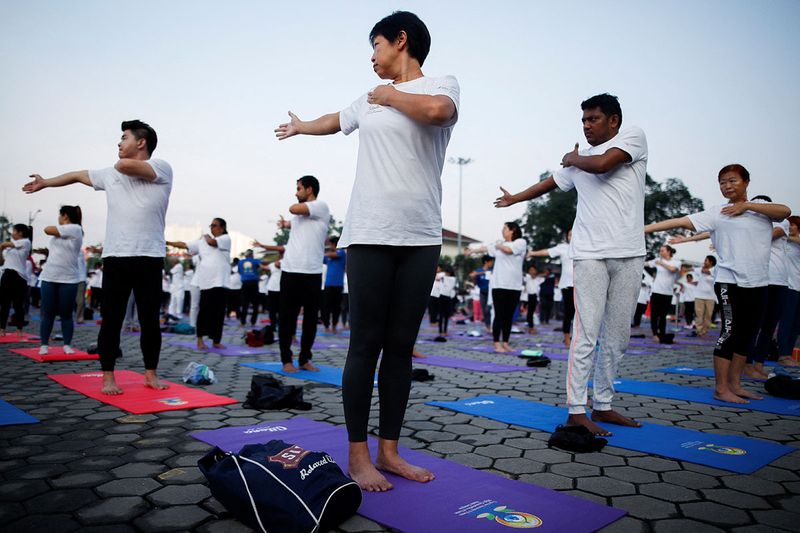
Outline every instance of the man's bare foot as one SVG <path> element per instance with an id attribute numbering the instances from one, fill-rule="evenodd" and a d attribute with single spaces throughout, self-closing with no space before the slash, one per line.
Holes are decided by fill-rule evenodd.
<path id="1" fill-rule="evenodd" d="M 734 394 L 742 398 L 755 400 L 759 400 L 763 399 L 763 397 L 755 393 L 741 387 L 732 387 L 731 389 Z"/>
<path id="2" fill-rule="evenodd" d="M 608 423 L 630 427 L 642 427 L 641 423 L 626 417 L 619 413 L 613 410 L 601 411 L 593 410 L 591 418 L 595 421 Z"/>
<path id="3" fill-rule="evenodd" d="M 358 483 L 362 490 L 373 492 L 381 492 L 391 490 L 393 486 L 376 468 L 372 463 L 366 441 L 362 443 L 350 443 L 348 473 L 351 478 Z"/>
<path id="4" fill-rule="evenodd" d="M 319 368 L 309 361 L 299 366 L 301 369 L 314 372 L 319 372 L 320 370 Z"/>
<path id="5" fill-rule="evenodd" d="M 435 478 L 434 474 L 427 469 L 410 464 L 397 453 L 383 453 L 379 450 L 375 463 L 377 469 L 389 472 L 413 481 L 424 483 L 431 481 Z"/>
<path id="6" fill-rule="evenodd" d="M 412 357 L 415 358 L 424 358 L 427 356 L 418 351 L 419 350 L 414 349 L 412 352 Z"/>
<path id="7" fill-rule="evenodd" d="M 144 384 L 146 388 L 151 388 L 157 390 L 164 390 L 169 388 L 169 385 L 160 381 L 158 378 L 155 370 L 145 370 Z"/>
<path id="8" fill-rule="evenodd" d="M 109 372 L 103 371 L 103 385 L 101 391 L 102 394 L 109 395 L 118 395 L 123 393 L 123 390 L 116 384 L 113 371 Z"/>
<path id="9" fill-rule="evenodd" d="M 765 379 L 769 376 L 764 372 L 759 370 L 756 366 L 752 365 L 746 365 L 743 371 L 743 376 L 753 379 Z"/>
<path id="10" fill-rule="evenodd" d="M 300 371 L 290 362 L 291 363 L 284 363 L 282 369 L 284 372 L 289 373 L 296 373 Z"/>
<path id="11" fill-rule="evenodd" d="M 494 351 L 497 353 L 507 353 L 507 352 L 501 343 L 495 341 L 494 346 Z"/>
<path id="12" fill-rule="evenodd" d="M 208 347 L 200 336 L 197 339 L 197 343 L 196 345 L 198 350 L 204 350 L 208 349 Z"/>
<path id="13" fill-rule="evenodd" d="M 586 427 L 591 433 L 597 436 L 612 436 L 612 433 L 591 421 L 585 414 L 569 414 L 567 420 L 566 425 L 569 426 L 579 426 L 578 425 Z"/>
<path id="14" fill-rule="evenodd" d="M 736 395 L 733 392 L 729 391 L 722 392 L 716 391 L 712 398 L 724 402 L 740 404 L 748 404 L 749 401 Z"/>
<path id="15" fill-rule="evenodd" d="M 226 347 L 224 344 L 220 343 L 213 343 L 212 346 L 215 349 L 226 349 Z"/>

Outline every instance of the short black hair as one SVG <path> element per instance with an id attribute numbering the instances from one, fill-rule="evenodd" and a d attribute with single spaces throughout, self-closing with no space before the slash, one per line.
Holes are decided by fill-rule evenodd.
<path id="1" fill-rule="evenodd" d="M 416 14 L 406 11 L 395 11 L 375 24 L 369 35 L 370 45 L 372 46 L 377 36 L 382 36 L 392 43 L 396 41 L 401 31 L 405 31 L 407 36 L 408 50 L 409 55 L 417 60 L 422 67 L 430 49 L 431 37 L 427 27 Z"/>
<path id="2" fill-rule="evenodd" d="M 150 156 L 156 148 L 158 140 L 155 130 L 149 125 L 141 120 L 135 119 L 136 120 L 123 121 L 121 124 L 121 131 L 130 130 L 137 140 L 145 138 L 146 142 L 146 146 Z"/>
<path id="3" fill-rule="evenodd" d="M 66 215 L 70 222 L 74 224 L 81 225 L 82 221 L 82 212 L 80 207 L 76 205 L 77 206 L 62 205 L 59 211 L 59 215 Z"/>
<path id="4" fill-rule="evenodd" d="M 30 239 L 32 234 L 30 226 L 21 223 L 19 224 L 14 224 L 12 227 L 13 230 L 19 233 L 25 239 Z"/>
<path id="5" fill-rule="evenodd" d="M 707 257 L 705 258 L 708 259 L 712 266 L 716 266 L 717 262 L 717 261 L 716 257 L 712 255 L 705 256 Z"/>
<path id="6" fill-rule="evenodd" d="M 772 203 L 772 198 L 766 195 L 757 195 L 752 198 L 751 201 L 760 200 L 770 203 Z"/>
<path id="7" fill-rule="evenodd" d="M 725 173 L 732 172 L 738 174 L 742 180 L 749 183 L 750 181 L 750 174 L 748 170 L 742 165 L 737 163 L 738 164 L 730 164 L 725 166 L 719 171 L 718 176 L 718 181 Z"/>
<path id="8" fill-rule="evenodd" d="M 509 221 L 504 224 L 512 233 L 512 240 L 518 239 L 522 237 L 522 232 L 520 227 L 518 223 L 514 221 Z"/>
<path id="9" fill-rule="evenodd" d="M 329 242 L 335 245 L 339 243 L 340 237 L 335 235 L 328 238 Z"/>
<path id="10" fill-rule="evenodd" d="M 604 94 L 595 95 L 581 103 L 581 110 L 588 110 L 598 108 L 608 117 L 610 117 L 615 114 L 619 117 L 619 123 L 622 124 L 622 111 L 617 97 L 607 93 L 602 93 Z"/>
<path id="11" fill-rule="evenodd" d="M 213 222 L 217 222 L 222 229 L 223 230 L 223 234 L 228 234 L 226 221 L 222 218 L 217 217 L 213 219 Z"/>
<path id="12" fill-rule="evenodd" d="M 310 175 L 306 175 L 297 180 L 297 182 L 301 183 L 304 188 L 312 188 L 314 196 L 319 196 L 320 185 L 318 179 Z"/>
<path id="13" fill-rule="evenodd" d="M 494 257 L 490 255 L 487 254 L 482 256 L 482 261 L 483 263 L 492 262 L 494 261 Z"/>

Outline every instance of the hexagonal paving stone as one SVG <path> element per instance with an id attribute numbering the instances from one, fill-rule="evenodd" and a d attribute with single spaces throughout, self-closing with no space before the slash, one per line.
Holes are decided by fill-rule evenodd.
<path id="1" fill-rule="evenodd" d="M 528 474 L 540 472 L 545 469 L 545 465 L 541 463 L 524 458 L 517 457 L 513 458 L 503 458 L 495 460 L 493 467 L 498 470 L 511 474 L 519 475 L 520 474 Z"/>
<path id="2" fill-rule="evenodd" d="M 642 495 L 636 495 L 632 496 L 612 497 L 612 506 L 624 509 L 633 517 L 650 520 L 669 518 L 677 515 L 677 508 L 673 504 Z"/>
<path id="3" fill-rule="evenodd" d="M 36 533 L 45 531 L 48 533 L 59 533 L 77 531 L 81 526 L 76 522 L 67 514 L 45 514 L 43 515 L 28 515 L 8 525 L 6 531 L 18 533 L 27 532 Z"/>
<path id="4" fill-rule="evenodd" d="M 753 476 L 738 475 L 736 476 L 729 476 L 722 478 L 722 482 L 727 487 L 747 493 L 762 496 L 768 496 L 782 494 L 786 492 L 780 484 L 775 482 L 764 479 L 760 479 Z"/>
<path id="5" fill-rule="evenodd" d="M 609 467 L 604 469 L 604 474 L 613 478 L 638 484 L 643 483 L 651 483 L 658 482 L 659 478 L 658 474 L 637 468 L 627 466 L 623 467 Z"/>
<path id="6" fill-rule="evenodd" d="M 664 472 L 674 470 L 680 470 L 680 464 L 676 461 L 656 457 L 648 456 L 646 457 L 633 457 L 628 460 L 628 465 L 634 467 L 655 472 Z"/>
<path id="7" fill-rule="evenodd" d="M 570 478 L 546 472 L 541 473 L 529 474 L 524 474 L 519 477 L 519 481 L 523 481 L 543 487 L 558 490 L 567 490 L 572 488 L 575 482 Z"/>
<path id="8" fill-rule="evenodd" d="M 141 497 L 131 496 L 129 497 L 114 497 L 106 499 L 97 504 L 86 507 L 80 510 L 76 514 L 77 518 L 82 522 L 88 524 L 104 524 L 123 523 L 129 521 L 147 511 L 149 506 Z"/>
<path id="9" fill-rule="evenodd" d="M 466 453 L 464 454 L 457 454 L 449 456 L 448 459 L 466 466 L 479 469 L 487 468 L 491 466 L 493 461 L 491 458 L 471 453 Z"/>
<path id="10" fill-rule="evenodd" d="M 696 491 L 683 487 L 667 483 L 659 482 L 657 483 L 643 484 L 639 486 L 640 493 L 660 499 L 669 502 L 687 502 L 701 499 L 701 495 Z"/>
<path id="11" fill-rule="evenodd" d="M 672 471 L 662 474 L 663 481 L 692 489 L 716 488 L 721 484 L 716 478 L 706 475 L 694 472 L 682 471 Z"/>
<path id="12" fill-rule="evenodd" d="M 155 463 L 128 463 L 111 470 L 111 474 L 119 478 L 124 478 L 147 477 L 154 476 L 163 473 L 165 469 L 163 465 Z"/>
<path id="13" fill-rule="evenodd" d="M 633 484 L 605 477 L 595 477 L 593 478 L 582 478 L 577 480 L 577 487 L 578 489 L 604 496 L 618 496 L 635 494 L 636 490 Z"/>
<path id="14" fill-rule="evenodd" d="M 5 527 L 4 525 L 12 522 L 28 514 L 22 504 L 3 501 L 2 505 L 0 505 L 0 521 L 1 527 Z"/>
<path id="15" fill-rule="evenodd" d="M 697 503 L 684 503 L 679 505 L 683 513 L 686 517 L 716 524 L 729 526 L 742 525 L 749 523 L 751 519 L 745 511 L 731 507 L 711 502 L 699 502 Z"/>
<path id="16" fill-rule="evenodd" d="M 208 486 L 197 484 L 176 486 L 176 485 L 165 487 L 149 495 L 148 499 L 156 505 L 160 507 L 175 505 L 183 505 L 196 504 L 208 498 L 211 494 Z"/>
<path id="17" fill-rule="evenodd" d="M 560 464 L 551 465 L 550 472 L 560 475 L 573 478 L 599 476 L 601 472 L 599 467 L 578 463 L 564 463 Z"/>
<path id="18" fill-rule="evenodd" d="M 0 501 L 12 501 L 20 502 L 47 491 L 49 488 L 46 482 L 39 480 L 19 480 L 15 481 L 3 481 L 0 485 Z"/>
<path id="19" fill-rule="evenodd" d="M 198 533 L 252 533 L 253 530 L 238 521 L 230 519 L 225 520 L 213 520 L 204 524 L 198 528 Z M 370 531 L 366 529 L 361 529 L 357 531 Z"/>
<path id="20" fill-rule="evenodd" d="M 49 481 L 56 488 L 69 488 L 94 487 L 106 480 L 110 479 L 111 475 L 105 472 L 75 472 L 65 474 Z"/>
<path id="21" fill-rule="evenodd" d="M 638 519 L 627 516 L 616 521 L 602 529 L 602 533 L 646 533 L 648 530 L 646 523 Z"/>
<path id="22" fill-rule="evenodd" d="M 475 453 L 489 457 L 496 458 L 506 458 L 519 457 L 522 453 L 520 449 L 498 444 L 496 445 L 492 445 L 476 448 Z"/>
<path id="23" fill-rule="evenodd" d="M 569 463 L 572 459 L 572 454 L 558 450 L 552 449 L 543 449 L 539 450 L 526 450 L 523 455 L 526 458 L 548 464 Z"/>
<path id="24" fill-rule="evenodd" d="M 66 466 L 62 464 L 42 464 L 38 465 L 33 465 L 22 467 L 6 473 L 5 477 L 10 480 L 27 479 L 44 479 L 58 476 L 68 470 Z"/>
<path id="25" fill-rule="evenodd" d="M 654 527 L 654 533 L 724 533 L 725 530 L 701 522 L 684 519 L 672 519 L 670 520 L 660 520 L 655 522 Z"/>
<path id="26" fill-rule="evenodd" d="M 769 509 L 773 507 L 763 498 L 730 489 L 706 489 L 701 491 L 705 499 L 725 505 L 740 509 L 750 510 L 759 509 Z"/>
<path id="27" fill-rule="evenodd" d="M 161 487 L 161 484 L 151 478 L 126 478 L 114 480 L 99 486 L 96 489 L 98 494 L 104 497 L 111 496 L 142 496 L 151 492 Z"/>
<path id="28" fill-rule="evenodd" d="M 25 502 L 25 506 L 30 513 L 69 513 L 96 501 L 97 497 L 91 490 L 85 489 L 65 489 L 63 490 L 52 490 L 30 499 Z"/>
<path id="29" fill-rule="evenodd" d="M 469 453 L 473 451 L 474 447 L 465 443 L 458 441 L 452 441 L 448 442 L 443 442 L 431 443 L 427 448 L 432 451 L 447 455 L 461 453 Z"/>
<path id="30" fill-rule="evenodd" d="M 74 471 L 85 471 L 90 470 L 107 471 L 117 466 L 125 464 L 125 460 L 120 456 L 131 449 L 127 447 L 121 447 L 121 452 L 107 455 L 86 457 L 82 459 L 69 463 L 69 468 Z M 93 453 L 97 452 L 96 448 Z"/>
<path id="31" fill-rule="evenodd" d="M 583 463 L 600 467 L 617 466 L 625 466 L 625 460 L 621 457 L 616 456 L 603 453 L 585 453 L 583 454 L 579 454 L 575 456 L 575 462 Z"/>
<path id="32" fill-rule="evenodd" d="M 151 532 L 181 530 L 183 531 L 192 529 L 211 516 L 208 512 L 196 506 L 187 506 L 177 506 L 152 511 L 138 518 L 134 522 L 135 525 L 144 531 Z"/>
<path id="33" fill-rule="evenodd" d="M 780 510 L 771 510 L 769 511 L 753 511 L 752 513 L 757 523 L 778 528 L 785 529 L 789 531 L 797 531 L 798 525 L 800 522 L 800 515 L 796 513 Z"/>

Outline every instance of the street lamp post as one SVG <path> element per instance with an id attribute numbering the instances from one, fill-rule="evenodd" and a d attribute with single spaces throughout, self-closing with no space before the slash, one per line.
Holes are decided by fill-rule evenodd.
<path id="1" fill-rule="evenodd" d="M 457 254 L 461 253 L 462 247 L 462 190 L 463 168 L 464 166 L 473 162 L 471 158 L 460 157 L 456 158 L 451 157 L 447 160 L 453 164 L 457 164 L 459 167 L 459 188 L 458 211 L 457 245 Z"/>

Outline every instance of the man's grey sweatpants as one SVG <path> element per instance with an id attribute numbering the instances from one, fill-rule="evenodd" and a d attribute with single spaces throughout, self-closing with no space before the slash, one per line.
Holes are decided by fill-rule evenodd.
<path id="1" fill-rule="evenodd" d="M 592 260 L 574 260 L 574 287 L 575 315 L 571 340 L 567 381 L 567 402 L 570 415 L 586 413 L 588 380 L 594 363 L 593 396 L 593 409 L 599 411 L 610 410 L 614 392 L 613 382 L 616 376 L 618 366 L 630 340 L 631 321 L 638 298 L 644 261 L 644 257 Z"/>

